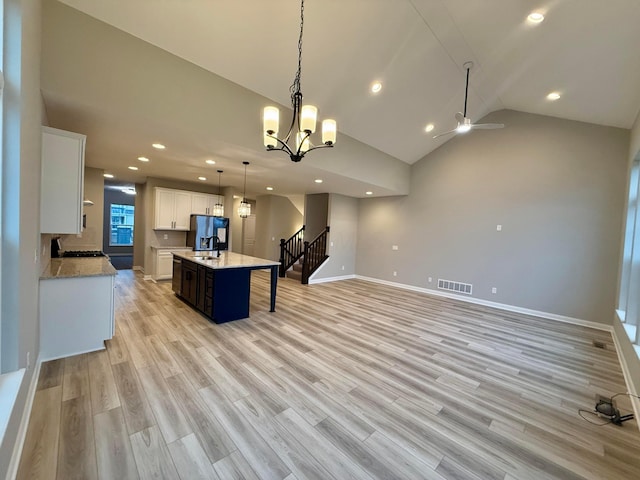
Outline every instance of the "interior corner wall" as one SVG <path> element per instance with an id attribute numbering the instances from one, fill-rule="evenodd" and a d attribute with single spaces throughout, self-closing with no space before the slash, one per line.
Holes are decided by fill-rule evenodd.
<path id="1" fill-rule="evenodd" d="M 427 289 L 437 289 L 437 278 L 473 284 L 471 297 L 530 310 L 610 325 L 614 308 L 629 142 L 629 131 L 502 109 L 482 121 L 505 123 L 505 129 L 475 132 L 454 138 L 412 166 L 410 194 L 405 197 L 363 199 L 360 203 L 356 272 L 360 275 Z"/>
<path id="2" fill-rule="evenodd" d="M 146 184 L 135 184 L 136 192 L 137 192 L 135 201 L 136 207 L 134 214 L 134 220 L 135 224 L 134 233 L 133 262 L 133 267 L 142 269 L 144 272 L 145 252 L 145 248 L 146 220 L 150 215 L 146 207 Z"/>
<path id="3" fill-rule="evenodd" d="M 40 190 L 42 109 L 40 92 L 41 24 L 41 0 L 4 0 L 4 24 L 3 67 L 5 78 L 3 105 L 2 185 L 2 235 L 0 239 L 2 251 L 2 326 L 2 373 L 25 368 L 25 372 L 0 445 L 0 478 L 6 478 L 18 437 L 20 423 L 25 412 L 29 387 L 34 375 L 39 348 L 38 289 L 41 265 L 34 261 L 34 251 L 40 259 Z M 31 362 L 27 368 L 27 356 L 30 352 Z"/>
<path id="4" fill-rule="evenodd" d="M 329 194 L 327 193 L 320 194 L 310 194 L 305 196 L 304 211 L 304 222 L 305 228 L 304 237 L 305 241 L 312 241 L 328 226 Z"/>
<path id="5" fill-rule="evenodd" d="M 256 209 L 259 215 L 256 215 L 256 232 L 254 252 L 256 257 L 278 261 L 280 257 L 280 238 L 288 239 L 302 227 L 303 216 L 289 198 L 276 195 L 263 195 L 256 198 Z"/>
<path id="6" fill-rule="evenodd" d="M 355 275 L 356 250 L 358 231 L 358 221 L 359 203 L 358 199 L 337 194 L 330 194 L 328 208 L 328 225 L 330 226 L 328 252 L 329 258 L 313 276 L 313 281 L 329 278 Z"/>

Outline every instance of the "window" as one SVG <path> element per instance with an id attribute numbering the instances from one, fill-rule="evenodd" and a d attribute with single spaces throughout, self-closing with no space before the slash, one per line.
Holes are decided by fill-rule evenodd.
<path id="1" fill-rule="evenodd" d="M 134 218 L 134 205 L 111 204 L 110 225 L 110 246 L 133 246 Z"/>
<path id="2" fill-rule="evenodd" d="M 626 216 L 626 222 L 624 238 L 623 257 L 620 281 L 620 290 L 617 313 L 624 326 L 629 337 L 636 346 L 640 346 L 640 333 L 638 329 L 640 322 L 640 209 L 638 203 L 638 195 L 640 191 L 640 154 L 633 163 L 630 174 L 629 193 Z M 640 348 L 635 348 L 640 352 Z"/>

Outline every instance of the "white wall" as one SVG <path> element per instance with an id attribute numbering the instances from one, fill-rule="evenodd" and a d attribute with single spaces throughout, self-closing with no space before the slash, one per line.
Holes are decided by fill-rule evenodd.
<path id="1" fill-rule="evenodd" d="M 482 121 L 505 123 L 503 130 L 477 131 L 451 140 L 412 166 L 410 195 L 403 197 L 364 199 L 360 201 L 356 273 L 361 275 L 434 290 L 438 278 L 473 284 L 473 297 L 513 306 L 610 325 L 615 302 L 621 226 L 628 158 L 629 131 L 505 110 L 494 113 Z M 497 294 L 491 294 L 492 287 L 497 287 Z M 503 231 L 495 230 L 499 223 Z"/>
<path id="2" fill-rule="evenodd" d="M 40 243 L 39 223 L 41 126 L 43 122 L 40 89 L 40 35 L 41 5 L 40 0 L 4 0 L 4 62 L 5 84 L 4 93 L 2 170 L 2 300 L 1 304 L 2 326 L 2 370 L 8 371 L 26 367 L 28 353 L 31 358 L 31 366 L 26 370 L 0 449 L 0 478 L 5 478 L 18 434 L 19 425 L 26 405 L 28 388 L 33 376 L 35 362 L 39 349 L 38 294 Z M 34 262 L 34 254 L 38 260 Z"/>

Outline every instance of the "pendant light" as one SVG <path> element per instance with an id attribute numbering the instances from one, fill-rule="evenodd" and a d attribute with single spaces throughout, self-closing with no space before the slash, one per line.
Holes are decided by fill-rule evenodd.
<path id="1" fill-rule="evenodd" d="M 290 156 L 292 161 L 299 162 L 307 152 L 321 148 L 333 147 L 336 140 L 337 128 L 336 120 L 327 119 L 322 122 L 322 145 L 315 146 L 311 144 L 310 137 L 316 130 L 317 108 L 311 105 L 302 105 L 301 80 L 301 68 L 304 14 L 304 0 L 301 0 L 300 21 L 300 31 L 298 45 L 298 64 L 293 83 L 290 88 L 293 116 L 289 130 L 284 139 L 278 138 L 279 118 L 279 111 L 277 107 L 271 106 L 265 107 L 263 113 L 263 135 L 264 145 L 268 151 L 283 151 Z M 288 146 L 290 140 L 295 142 L 295 148 Z"/>
<path id="2" fill-rule="evenodd" d="M 249 165 L 249 161 L 243 161 L 244 169 L 244 181 L 243 198 L 238 209 L 238 213 L 241 218 L 247 218 L 251 213 L 251 205 L 247 202 L 246 197 L 246 173 L 247 165 Z"/>
<path id="3" fill-rule="evenodd" d="M 220 194 L 221 190 L 220 183 L 221 179 L 221 175 L 223 172 L 223 170 L 216 170 L 219 175 L 218 195 L 218 199 L 216 204 L 214 205 L 213 210 L 213 215 L 217 217 L 223 217 L 224 215 L 224 207 L 220 200 Z"/>

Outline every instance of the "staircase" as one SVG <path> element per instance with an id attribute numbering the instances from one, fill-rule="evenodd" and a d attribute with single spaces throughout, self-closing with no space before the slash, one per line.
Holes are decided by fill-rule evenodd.
<path id="1" fill-rule="evenodd" d="M 298 280 L 303 284 L 308 284 L 309 278 L 328 257 L 326 253 L 327 249 L 327 240 L 330 227 L 328 226 L 311 242 L 302 240 L 304 226 L 288 240 L 281 239 L 281 246 L 279 276 Z"/>
<path id="2" fill-rule="evenodd" d="M 291 268 L 286 272 L 286 277 L 301 282 L 302 280 L 303 265 L 304 257 L 301 257 L 297 262 L 293 264 Z"/>

